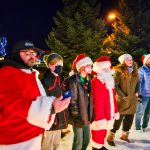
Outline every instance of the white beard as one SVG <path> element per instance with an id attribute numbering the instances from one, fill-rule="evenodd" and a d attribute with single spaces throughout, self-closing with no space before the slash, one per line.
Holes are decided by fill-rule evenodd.
<path id="1" fill-rule="evenodd" d="M 114 79 L 112 75 L 112 71 L 111 70 L 109 71 L 104 71 L 106 72 L 102 71 L 100 71 L 102 72 L 98 74 L 98 79 L 103 83 L 105 83 L 107 89 L 113 89 L 115 84 L 114 81 Z"/>

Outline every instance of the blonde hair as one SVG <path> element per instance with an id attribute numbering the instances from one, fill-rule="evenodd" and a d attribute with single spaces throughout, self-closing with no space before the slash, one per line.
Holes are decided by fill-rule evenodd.
<path id="1" fill-rule="evenodd" d="M 47 67 L 48 65 L 49 64 L 54 65 L 55 64 L 59 61 L 63 61 L 63 58 L 58 54 L 56 53 L 52 53 L 48 55 L 44 55 L 43 60 L 45 63 Z"/>

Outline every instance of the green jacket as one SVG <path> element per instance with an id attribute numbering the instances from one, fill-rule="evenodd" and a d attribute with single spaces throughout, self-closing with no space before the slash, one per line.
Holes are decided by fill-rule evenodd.
<path id="1" fill-rule="evenodd" d="M 137 98 L 138 98 L 135 94 L 135 93 L 139 93 L 139 84 L 138 69 L 137 65 L 134 61 L 133 66 L 133 72 L 130 74 L 127 67 L 124 64 L 120 64 L 115 67 L 114 66 L 115 74 L 114 76 L 115 82 L 116 98 L 118 106 L 118 107 L 120 114 L 126 115 L 127 114 L 134 114 L 136 112 L 137 104 Z"/>

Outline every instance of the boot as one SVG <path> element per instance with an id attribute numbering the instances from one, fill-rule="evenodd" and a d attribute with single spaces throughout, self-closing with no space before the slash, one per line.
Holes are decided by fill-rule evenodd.
<path id="1" fill-rule="evenodd" d="M 120 139 L 130 143 L 130 140 L 128 138 L 129 134 L 130 133 L 126 131 L 122 131 L 122 137 L 121 135 Z"/>
<path id="2" fill-rule="evenodd" d="M 106 147 L 102 146 L 103 147 L 99 149 L 92 147 L 92 150 L 108 150 Z"/>
<path id="3" fill-rule="evenodd" d="M 115 146 L 114 139 L 115 135 L 116 134 L 110 131 L 107 138 L 107 143 L 111 146 Z"/>

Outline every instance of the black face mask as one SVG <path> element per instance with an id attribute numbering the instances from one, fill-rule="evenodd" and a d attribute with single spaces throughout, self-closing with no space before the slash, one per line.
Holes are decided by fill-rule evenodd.
<path id="1" fill-rule="evenodd" d="M 62 66 L 60 65 L 56 66 L 55 65 L 55 70 L 53 71 L 57 74 L 60 74 L 62 71 Z"/>

